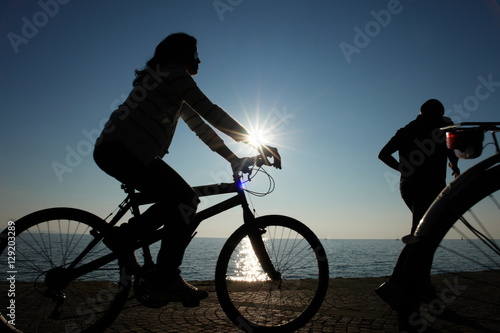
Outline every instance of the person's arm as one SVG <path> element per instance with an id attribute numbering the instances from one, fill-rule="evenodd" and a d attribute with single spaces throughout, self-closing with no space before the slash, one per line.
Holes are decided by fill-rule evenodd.
<path id="1" fill-rule="evenodd" d="M 247 129 L 222 109 L 209 100 L 198 87 L 190 75 L 186 72 L 176 73 L 177 77 L 171 85 L 176 93 L 184 100 L 188 107 L 183 107 L 182 117 L 187 122 L 189 127 L 214 151 L 232 163 L 241 161 L 224 143 L 222 139 L 203 120 L 204 118 L 208 123 L 238 142 L 249 144 L 249 133 Z M 261 154 L 268 157 L 273 157 L 273 166 L 281 170 L 281 158 L 276 148 L 264 145 L 262 147 L 253 147 L 258 149 Z M 176 76 L 173 75 L 168 77 L 172 79 Z"/>
<path id="2" fill-rule="evenodd" d="M 399 168 L 400 164 L 399 162 L 393 155 L 398 149 L 395 137 L 393 137 L 381 150 L 378 155 L 378 158 L 387 165 L 391 168 L 395 170 L 400 171 Z"/>
<path id="3" fill-rule="evenodd" d="M 199 88 L 191 76 L 183 69 L 176 68 L 175 70 L 171 70 L 172 74 L 167 77 L 166 80 L 171 80 L 170 84 L 177 96 L 178 96 L 188 104 L 194 111 L 211 125 L 238 142 L 248 143 L 248 139 L 249 133 L 247 129 L 218 106 L 212 103 Z"/>
<path id="4" fill-rule="evenodd" d="M 211 127 L 207 125 L 199 115 L 195 112 L 187 105 L 182 108 L 181 116 L 191 130 L 212 150 L 217 153 L 231 163 L 239 161 L 239 158 L 226 146 L 224 142 Z"/>
<path id="5" fill-rule="evenodd" d="M 459 158 L 455 155 L 454 151 L 450 149 L 448 149 L 447 152 L 449 162 L 448 166 L 452 169 L 452 174 L 455 178 L 459 176 L 460 174 L 460 170 L 458 167 L 458 162 Z"/>

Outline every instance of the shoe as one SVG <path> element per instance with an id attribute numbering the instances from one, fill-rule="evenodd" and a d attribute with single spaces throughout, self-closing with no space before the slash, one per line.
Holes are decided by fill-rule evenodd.
<path id="1" fill-rule="evenodd" d="M 419 238 L 413 235 L 414 234 L 410 234 L 403 237 L 402 238 L 402 242 L 407 245 L 412 244 L 414 244 L 422 240 Z"/>
<path id="2" fill-rule="evenodd" d="M 200 305 L 200 301 L 208 297 L 208 291 L 200 290 L 186 282 L 179 274 L 174 279 L 172 283 L 165 287 L 163 286 L 157 286 L 156 288 L 152 288 L 151 293 L 151 298 L 158 301 L 169 302 L 182 302 L 183 306 L 188 307 L 196 307 Z"/>

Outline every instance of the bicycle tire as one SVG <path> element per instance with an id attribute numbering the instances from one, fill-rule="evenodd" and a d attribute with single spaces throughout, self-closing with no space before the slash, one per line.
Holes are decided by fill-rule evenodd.
<path id="1" fill-rule="evenodd" d="M 94 238 L 89 232 L 105 233 L 109 228 L 106 222 L 91 213 L 71 208 L 53 208 L 35 212 L 10 223 L 0 236 L 0 332 L 98 332 L 104 330 L 118 315 L 127 298 L 130 287 L 130 263 L 125 259 L 121 258 L 74 280 L 62 283 L 68 266 L 80 253 L 82 248 L 89 244 Z M 112 252 L 100 241 L 82 260 L 82 264 Z M 10 303 L 15 305 L 9 310 Z M 57 303 L 63 301 L 58 308 Z M 9 281 L 9 277 L 16 278 Z"/>
<path id="2" fill-rule="evenodd" d="M 452 328 L 457 330 L 467 326 L 478 331 L 500 331 L 500 320 L 498 313 L 500 294 L 500 227 L 499 223 L 500 211 L 500 164 L 484 171 L 469 181 L 458 191 L 450 191 L 433 205 L 442 205 L 431 219 L 423 221 L 428 229 L 421 245 L 413 244 L 405 266 L 405 272 L 412 272 L 421 262 L 421 258 L 430 253 L 432 262 L 431 279 L 436 292 L 421 309 L 426 325 L 433 322 L 432 326 L 438 330 L 443 325 L 449 329 L 451 320 L 440 322 L 437 318 L 451 314 L 455 320 L 460 319 L 456 327 Z M 417 321 L 416 326 L 420 327 Z"/>
<path id="3" fill-rule="evenodd" d="M 251 225 L 244 225 L 237 229 L 227 240 L 217 261 L 215 281 L 217 295 L 222 308 L 230 320 L 239 328 L 248 332 L 289 332 L 299 329 L 308 323 L 319 310 L 328 289 L 329 277 L 328 261 L 322 244 L 313 232 L 301 222 L 286 216 L 271 215 L 257 218 Z M 248 235 L 252 227 L 264 230 L 263 239 L 272 262 L 283 278 L 279 283 L 271 281 L 264 272 L 252 249 Z"/>

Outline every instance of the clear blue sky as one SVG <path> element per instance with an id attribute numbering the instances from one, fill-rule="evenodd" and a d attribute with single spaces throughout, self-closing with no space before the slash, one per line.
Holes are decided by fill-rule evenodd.
<path id="1" fill-rule="evenodd" d="M 392 238 L 404 236 L 410 228 L 410 214 L 399 196 L 397 176 L 377 159 L 377 153 L 397 130 L 416 117 L 421 103 L 430 98 L 440 99 L 454 121 L 500 121 L 500 4 L 494 0 L 282 1 L 241 0 L 173 1 L 77 1 L 59 0 L 23 1 L 2 1 L 1 9 L 0 78 L 0 226 L 35 210 L 57 206 L 79 207 L 105 217 L 124 197 L 117 182 L 98 169 L 91 156 L 91 146 L 103 122 L 130 91 L 134 68 L 142 68 L 158 43 L 168 34 L 181 31 L 194 35 L 199 40 L 200 70 L 195 79 L 209 98 L 247 126 L 267 126 L 273 135 L 272 143 L 280 148 L 284 165 L 283 170 L 270 170 L 276 182 L 276 191 L 265 198 L 252 198 L 259 215 L 274 213 L 289 215 L 303 221 L 323 238 Z M 190 184 L 197 185 L 227 180 L 227 166 L 219 156 L 212 153 L 182 122 L 178 129 L 170 153 L 165 158 Z M 241 223 L 240 211 L 235 209 L 205 223 L 200 229 L 200 236 L 226 236 Z M 232 148 L 243 155 L 245 148 L 231 143 Z"/>

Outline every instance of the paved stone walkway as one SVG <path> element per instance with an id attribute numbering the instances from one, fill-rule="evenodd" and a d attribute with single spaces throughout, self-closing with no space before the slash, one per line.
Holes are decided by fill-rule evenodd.
<path id="1" fill-rule="evenodd" d="M 398 332 L 396 315 L 373 291 L 376 287 L 386 280 L 386 278 L 362 278 L 350 279 L 336 278 L 331 280 L 329 291 L 323 305 L 318 313 L 308 325 L 298 332 Z M 417 328 L 430 324 L 435 328 L 435 332 L 500 332 L 500 303 L 498 289 L 486 290 L 483 282 L 477 286 L 474 279 L 450 276 L 437 277 L 434 284 L 446 303 L 446 312 L 443 301 L 436 301 L 437 310 L 428 310 Z M 106 332 L 240 332 L 226 317 L 219 305 L 212 283 L 194 283 L 200 288 L 210 291 L 209 299 L 204 300 L 198 308 L 184 308 L 180 305 L 171 305 L 158 309 L 152 309 L 141 306 L 129 306 L 124 309 L 118 318 Z M 480 317 L 472 320 L 468 314 L 466 318 L 458 314 L 461 310 L 467 314 L 471 311 L 462 307 L 459 298 L 464 297 L 468 300 L 467 306 L 470 306 L 470 298 L 476 293 L 492 293 L 491 302 L 487 302 L 486 308 L 479 311 Z M 491 276 L 496 279 L 496 274 Z"/>

